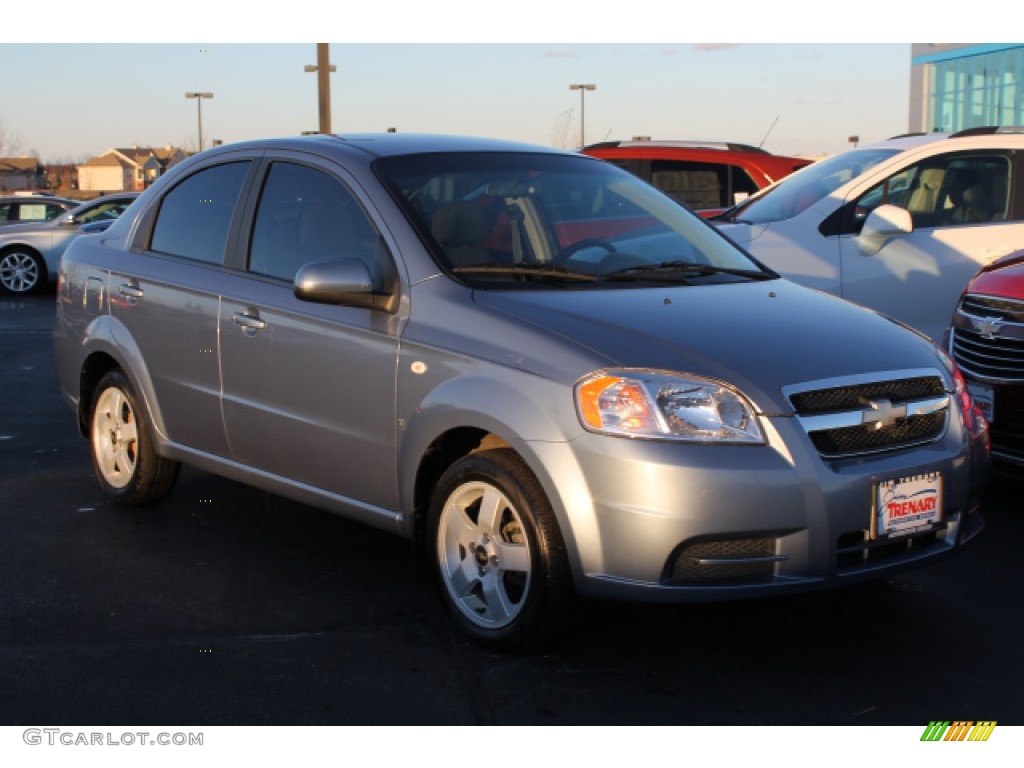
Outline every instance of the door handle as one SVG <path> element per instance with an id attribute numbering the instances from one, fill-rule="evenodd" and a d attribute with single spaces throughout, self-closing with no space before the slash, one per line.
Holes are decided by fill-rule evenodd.
<path id="1" fill-rule="evenodd" d="M 247 335 L 253 335 L 258 331 L 266 328 L 266 322 L 260 319 L 258 315 L 254 315 L 243 313 L 234 313 L 231 319 L 235 324 L 240 326 Z"/>
<path id="2" fill-rule="evenodd" d="M 141 299 L 144 295 L 144 291 L 140 288 L 127 284 L 121 284 L 118 289 L 119 295 L 126 298 L 129 304 L 134 305 L 138 299 Z"/>

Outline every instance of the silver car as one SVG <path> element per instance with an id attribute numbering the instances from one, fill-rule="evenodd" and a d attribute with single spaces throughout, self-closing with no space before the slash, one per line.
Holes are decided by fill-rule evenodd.
<path id="1" fill-rule="evenodd" d="M 81 203 L 77 201 L 45 195 L 2 195 L 0 199 L 0 227 L 23 223 L 47 221 L 74 209 Z"/>
<path id="2" fill-rule="evenodd" d="M 983 528 L 978 498 L 988 470 L 987 432 L 952 361 L 928 340 L 870 311 L 785 281 L 734 247 L 712 227 L 639 179 L 594 158 L 496 141 L 390 134 L 379 136 L 316 136 L 230 145 L 201 153 L 167 173 L 104 233 L 73 242 L 62 262 L 55 341 L 62 390 L 91 446 L 97 482 L 114 501 L 128 505 L 156 504 L 171 491 L 182 461 L 416 540 L 430 557 L 442 598 L 462 629 L 484 645 L 501 649 L 545 643 L 564 629 L 574 595 L 677 602 L 756 597 L 846 585 L 935 561 L 958 550 Z"/>
<path id="3" fill-rule="evenodd" d="M 45 221 L 9 225 L 0 229 L 0 291 L 15 294 L 27 294 L 37 291 L 56 278 L 61 256 L 72 241 L 81 234 L 83 225 L 115 219 L 139 196 L 138 192 L 126 192 L 100 197 L 75 207 L 67 213 Z"/>

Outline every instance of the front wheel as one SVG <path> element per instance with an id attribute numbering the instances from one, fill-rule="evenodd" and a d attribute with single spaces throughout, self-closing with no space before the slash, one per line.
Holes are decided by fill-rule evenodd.
<path id="1" fill-rule="evenodd" d="M 558 637 L 567 626 L 573 593 L 566 551 L 555 517 L 540 484 L 522 461 L 512 450 L 500 449 L 471 454 L 452 465 L 439 481 L 432 502 L 429 520 L 440 594 L 459 626 L 478 643 L 497 649 L 539 647 Z"/>
<path id="2" fill-rule="evenodd" d="M 46 277 L 45 263 L 37 254 L 26 248 L 12 248 L 0 254 L 0 286 L 6 292 L 16 294 L 29 294 L 38 291 L 41 287 Z"/>
<path id="3" fill-rule="evenodd" d="M 140 407 L 130 383 L 121 371 L 115 370 L 104 375 L 96 389 L 90 422 L 90 440 L 95 474 L 104 492 L 117 503 L 128 506 L 143 506 L 157 503 L 169 493 L 177 479 L 180 465 L 156 453 L 152 436 L 144 411 Z"/>

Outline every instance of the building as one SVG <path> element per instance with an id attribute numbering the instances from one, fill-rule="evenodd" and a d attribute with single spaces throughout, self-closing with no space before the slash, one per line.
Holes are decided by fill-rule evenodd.
<path id="1" fill-rule="evenodd" d="M 913 132 L 952 132 L 980 126 L 1024 126 L 1024 44 L 961 44 L 915 43 L 912 47 L 909 130 Z"/>
<path id="2" fill-rule="evenodd" d="M 78 185 L 80 190 L 97 192 L 140 191 L 147 187 L 168 169 L 188 156 L 185 151 L 169 144 L 164 147 L 156 149 L 147 147 L 115 148 L 78 166 Z"/>
<path id="3" fill-rule="evenodd" d="M 37 158 L 23 156 L 15 158 L 0 158 L 0 192 L 21 191 L 28 191 L 35 190 L 41 187 L 43 183 L 43 170 Z"/>

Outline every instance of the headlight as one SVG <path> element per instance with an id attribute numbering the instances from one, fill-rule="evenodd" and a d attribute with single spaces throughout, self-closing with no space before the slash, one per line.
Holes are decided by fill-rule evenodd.
<path id="1" fill-rule="evenodd" d="M 576 384 L 575 394 L 578 413 L 583 424 L 588 430 L 611 435 L 677 440 L 693 442 L 765 443 L 753 407 L 742 395 L 720 383 L 698 377 L 682 376 L 652 371 L 626 371 L 597 372 Z"/>

